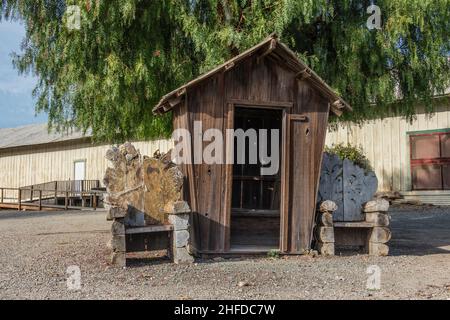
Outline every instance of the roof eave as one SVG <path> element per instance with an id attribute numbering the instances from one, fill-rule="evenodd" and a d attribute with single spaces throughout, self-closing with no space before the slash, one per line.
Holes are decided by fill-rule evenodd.
<path id="1" fill-rule="evenodd" d="M 278 40 L 276 34 L 272 34 L 262 42 L 247 50 L 235 57 L 229 60 L 223 64 L 196 78 L 167 94 L 163 96 L 157 105 L 151 110 L 156 114 L 162 114 L 168 112 L 179 104 L 189 87 L 220 72 L 225 72 L 231 69 L 235 64 L 253 54 L 262 48 L 267 45 L 269 47 L 260 55 L 262 57 L 275 55 L 275 51 L 279 54 L 286 54 L 290 62 L 280 60 L 280 63 L 284 63 L 301 77 L 306 74 L 307 76 L 304 80 L 314 82 L 314 85 L 325 94 L 331 103 L 330 110 L 339 117 L 345 110 L 352 111 L 351 106 L 343 99 L 336 94 L 333 89 L 320 78 L 317 74 L 298 58 L 294 52 Z M 275 49 L 281 48 L 281 51 Z"/>

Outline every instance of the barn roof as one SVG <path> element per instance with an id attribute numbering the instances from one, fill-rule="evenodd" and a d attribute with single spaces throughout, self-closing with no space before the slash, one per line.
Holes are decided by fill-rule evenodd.
<path id="1" fill-rule="evenodd" d="M 308 81 L 319 90 L 331 101 L 331 110 L 338 115 L 342 114 L 343 110 L 352 110 L 349 104 L 336 94 L 331 87 L 326 84 L 320 77 L 301 60 L 297 56 L 294 52 L 281 42 L 278 39 L 276 34 L 273 34 L 258 44 L 229 60 L 221 65 L 189 82 L 163 96 L 157 105 L 153 109 L 153 113 L 164 113 L 175 107 L 182 101 L 182 97 L 186 94 L 186 89 L 195 85 L 202 81 L 207 79 L 220 72 L 225 72 L 231 69 L 239 62 L 257 54 L 261 57 L 270 57 L 274 59 L 279 63 L 284 65 L 297 73 L 297 77 Z"/>
<path id="2" fill-rule="evenodd" d="M 14 128 L 4 128 L 0 129 L 0 149 L 3 149 L 16 147 L 45 144 L 61 142 L 73 140 L 77 140 L 91 137 L 91 133 L 87 132 L 85 136 L 80 131 L 72 131 L 62 134 L 63 133 L 48 132 L 48 128 L 46 124 L 34 124 L 32 125 L 22 126 Z"/>

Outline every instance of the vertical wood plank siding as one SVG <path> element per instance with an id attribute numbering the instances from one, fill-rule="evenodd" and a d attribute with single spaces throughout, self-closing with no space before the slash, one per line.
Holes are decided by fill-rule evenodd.
<path id="1" fill-rule="evenodd" d="M 222 221 L 223 221 L 223 214 L 221 208 L 221 197 L 224 187 L 221 164 L 214 164 L 208 165 L 203 163 L 199 164 L 194 162 L 192 176 L 188 176 L 188 180 L 193 178 L 194 182 L 194 192 L 196 197 L 196 212 L 198 220 L 197 224 L 200 243 L 196 244 L 196 247 L 200 247 L 204 250 L 219 252 L 224 251 L 224 233 Z M 223 97 L 220 93 L 223 79 L 222 73 L 199 84 L 193 92 L 188 91 L 188 125 L 190 129 L 192 141 L 192 146 L 195 154 L 194 121 L 200 121 L 202 126 L 202 134 L 209 129 L 217 129 L 222 132 L 223 126 Z M 203 150 L 210 142 L 203 142 L 202 149 Z"/>
<path id="2" fill-rule="evenodd" d="M 86 174 L 85 179 L 102 180 L 107 166 L 107 161 L 104 156 L 107 150 L 110 146 L 106 144 L 98 145 L 93 145 L 88 141 L 74 140 L 56 144 L 48 144 L 42 145 L 0 150 L 0 187 L 6 187 L 13 188 L 57 180 L 63 180 L 74 179 L 74 161 L 79 160 L 86 160 Z M 152 155 L 158 148 L 161 152 L 165 152 L 172 148 L 173 142 L 170 140 L 160 140 L 141 142 L 132 142 L 144 155 Z"/>
<path id="3" fill-rule="evenodd" d="M 322 129 L 327 126 L 329 110 L 329 106 L 328 102 L 317 94 L 306 82 L 300 81 L 295 81 L 297 95 L 295 106 L 292 112 L 290 123 L 290 138 L 288 154 L 291 158 L 289 171 L 290 183 L 289 189 L 290 237 L 290 253 L 300 253 L 309 248 L 311 244 L 318 182 L 326 131 Z M 306 116 L 307 121 L 295 121 L 295 114 L 299 115 Z"/>
<path id="4" fill-rule="evenodd" d="M 379 181 L 379 191 L 407 191 L 411 190 L 411 183 L 409 159 L 409 141 L 407 133 L 412 131 L 433 130 L 450 128 L 450 104 L 442 102 L 437 109 L 435 114 L 430 117 L 423 112 L 423 108 L 418 107 L 417 119 L 411 123 L 400 117 L 391 117 L 381 120 L 372 120 L 365 124 L 361 127 L 353 124 L 343 126 L 339 126 L 338 130 L 329 129 L 327 134 L 326 145 L 329 146 L 339 143 L 349 143 L 353 145 L 360 145 L 374 168 Z"/>
<path id="5" fill-rule="evenodd" d="M 289 167 L 287 177 L 294 184 L 288 187 L 291 193 L 285 194 L 289 213 L 289 230 L 286 231 L 289 244 L 287 250 L 292 253 L 297 253 L 309 248 L 311 242 L 316 190 L 329 111 L 329 101 L 319 96 L 318 92 L 305 82 L 297 80 L 294 72 L 283 68 L 277 63 L 269 59 L 259 60 L 252 56 L 225 73 L 220 73 L 206 79 L 187 90 L 186 104 L 174 111 L 174 128 L 187 128 L 193 133 L 194 121 L 202 121 L 202 132 L 212 128 L 224 132 L 225 129 L 231 129 L 233 124 L 233 103 L 239 107 L 238 101 L 257 102 L 277 102 L 281 104 L 293 104 L 293 108 L 285 111 L 292 115 L 302 115 L 303 122 L 294 124 L 291 133 L 291 141 L 293 148 L 287 151 L 288 157 L 295 155 Z M 197 203 L 193 209 L 195 231 L 193 245 L 194 249 L 205 253 L 216 253 L 229 251 L 230 205 L 230 195 L 226 193 L 231 191 L 230 168 L 222 164 L 214 164 L 208 165 L 203 163 L 182 167 L 189 183 L 186 198 Z M 194 149 L 194 136 L 191 137 Z M 204 141 L 204 146 L 210 143 Z"/>

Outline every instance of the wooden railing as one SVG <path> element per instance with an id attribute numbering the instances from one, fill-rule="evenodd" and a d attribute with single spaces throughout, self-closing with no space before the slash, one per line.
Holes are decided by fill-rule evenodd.
<path id="1" fill-rule="evenodd" d="M 54 181 L 25 187 L 15 188 L 10 188 L 0 187 L 0 207 L 15 208 L 22 211 L 22 207 L 32 207 L 42 211 L 42 207 L 49 208 L 58 208 L 66 210 L 78 208 L 72 205 L 75 199 L 81 200 L 81 207 L 85 209 L 87 200 L 89 200 L 89 206 L 95 210 L 98 206 L 98 201 L 99 197 L 103 192 L 100 187 L 100 182 L 97 180 L 70 180 L 66 181 Z M 58 200 L 64 199 L 64 205 L 58 205 Z M 53 199 L 53 204 L 47 203 Z"/>
<path id="2" fill-rule="evenodd" d="M 88 191 L 98 189 L 100 186 L 100 180 L 64 180 L 62 181 L 54 181 L 38 184 L 22 187 L 19 189 L 44 190 L 67 191 L 77 191 L 79 192 L 84 191 Z"/>
<path id="3" fill-rule="evenodd" d="M 24 190 L 17 188 L 0 188 L 0 204 L 6 204 L 17 205 L 17 208 L 19 211 L 22 210 L 23 202 L 23 196 L 22 191 Z M 40 190 L 31 190 L 32 195 L 33 193 L 32 198 L 34 198 L 36 193 L 37 193 L 37 202 L 38 200 L 37 206 L 39 211 L 42 210 L 42 191 Z"/>

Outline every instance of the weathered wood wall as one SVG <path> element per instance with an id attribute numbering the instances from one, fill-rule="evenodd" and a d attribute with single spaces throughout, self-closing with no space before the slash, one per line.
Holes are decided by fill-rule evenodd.
<path id="1" fill-rule="evenodd" d="M 199 241 L 198 245 L 200 250 L 208 251 L 221 252 L 225 250 L 225 216 L 222 209 L 222 197 L 225 187 L 223 176 L 223 165 L 217 164 L 210 165 L 204 164 L 196 164 L 192 165 L 193 175 L 188 178 L 193 179 L 196 201 L 195 213 L 197 213 L 197 217 L 196 229 Z M 188 91 L 188 105 L 189 129 L 192 134 L 193 130 L 194 121 L 201 121 L 203 132 L 211 128 L 223 130 L 224 109 L 223 102 L 223 73 L 219 75 L 199 84 L 192 94 Z M 201 150 L 210 143 L 204 142 Z"/>
<path id="2" fill-rule="evenodd" d="M 353 145 L 361 145 L 372 165 L 379 180 L 379 191 L 406 191 L 411 190 L 411 181 L 409 163 L 409 140 L 407 132 L 413 131 L 430 130 L 450 128 L 450 104 L 442 102 L 434 116 L 428 116 L 423 113 L 423 108 L 418 107 L 417 119 L 411 123 L 400 117 L 391 117 L 381 120 L 372 120 L 365 124 L 361 127 L 353 124 L 341 127 L 337 130 L 329 130 L 327 134 L 326 144 L 330 146 L 334 143 L 349 143 Z"/>
<path id="3" fill-rule="evenodd" d="M 257 60 L 256 56 L 238 64 L 226 73 L 220 73 L 188 89 L 185 104 L 174 111 L 174 128 L 186 128 L 193 132 L 194 121 L 202 121 L 203 132 L 211 127 L 220 130 L 233 129 L 233 105 L 240 105 L 242 101 L 292 103 L 293 108 L 286 108 L 286 124 L 290 127 L 287 131 L 289 137 L 284 142 L 291 146 L 285 150 L 289 160 L 285 162 L 287 172 L 285 181 L 291 181 L 286 187 L 284 202 L 286 230 L 283 249 L 293 253 L 302 252 L 310 247 L 318 178 L 328 118 L 329 108 L 328 101 L 320 96 L 316 90 L 303 81 L 296 80 L 295 73 L 281 67 L 270 59 Z M 229 166 L 218 164 L 208 165 L 204 164 L 200 165 L 195 164 L 182 166 L 188 182 L 184 188 L 188 189 L 185 200 L 189 201 L 195 216 L 194 222 L 196 231 L 193 242 L 196 249 L 204 253 L 225 252 L 229 250 L 230 202 L 231 183 Z M 308 118 L 300 120 L 290 116 L 300 114 Z"/>
<path id="4" fill-rule="evenodd" d="M 289 196 L 289 202 L 287 205 L 289 212 L 289 232 L 287 248 L 291 253 L 300 253 L 309 248 L 311 243 L 316 201 L 321 163 L 329 112 L 329 105 L 327 100 L 318 95 L 317 91 L 311 88 L 306 82 L 295 80 L 296 87 L 295 90 L 296 94 L 294 107 L 290 115 L 302 115 L 307 117 L 307 121 L 298 121 L 292 116 L 288 126 L 289 141 L 286 153 L 290 156 L 287 177 L 289 180 L 288 192 Z"/>
<path id="5" fill-rule="evenodd" d="M 62 143 L 42 145 L 0 150 L 0 186 L 14 188 L 47 182 L 57 180 L 63 180 L 74 179 L 74 161 L 79 160 L 86 160 L 86 174 L 85 179 L 102 180 L 104 174 L 107 167 L 107 161 L 104 156 L 109 147 L 107 144 L 96 145 L 92 145 L 88 138 L 84 141 L 80 140 L 70 141 Z M 168 151 L 173 145 L 172 140 L 157 140 L 145 142 L 132 142 L 144 154 L 152 155 L 158 148 L 162 152 Z"/>

